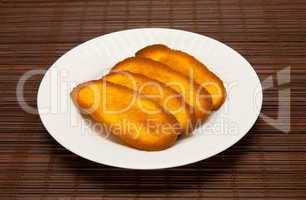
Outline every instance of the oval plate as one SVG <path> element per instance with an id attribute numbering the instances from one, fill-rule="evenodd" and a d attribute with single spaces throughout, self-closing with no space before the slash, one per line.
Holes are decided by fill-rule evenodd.
<path id="1" fill-rule="evenodd" d="M 121 31 L 101 36 L 86 42 L 70 50 L 56 61 L 46 73 L 40 85 L 37 98 L 38 110 L 43 124 L 53 138 L 70 151 L 82 157 L 102 164 L 124 168 L 137 169 L 156 169 L 180 166 L 196 162 L 208 158 L 225 150 L 241 139 L 251 128 L 259 115 L 262 103 L 262 89 L 259 79 L 251 65 L 238 53 L 224 44 L 208 37 L 193 33 L 179 30 L 156 28 L 147 28 Z M 110 68 L 119 61 L 127 57 L 133 56 L 136 51 L 148 45 L 161 43 L 175 49 L 186 51 L 204 63 L 224 81 L 228 95 L 224 104 L 218 111 L 214 112 L 204 125 L 194 131 L 192 136 L 178 140 L 172 148 L 157 152 L 149 152 L 137 150 L 117 143 L 101 135 L 98 130 L 79 114 L 70 97 L 71 89 L 77 84 L 98 78 L 107 73 Z"/>

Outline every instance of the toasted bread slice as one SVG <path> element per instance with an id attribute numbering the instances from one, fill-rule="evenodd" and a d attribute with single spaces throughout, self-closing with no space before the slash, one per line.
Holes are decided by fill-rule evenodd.
<path id="1" fill-rule="evenodd" d="M 96 80 L 81 84 L 74 88 L 71 95 L 73 100 L 80 110 L 90 116 L 96 121 L 101 123 L 106 129 L 118 138 L 124 143 L 135 148 L 149 151 L 162 150 L 167 148 L 174 144 L 180 129 L 178 129 L 178 123 L 174 116 L 166 112 L 156 103 L 148 99 L 142 97 L 132 90 L 122 86 L 105 81 L 100 80 Z"/>
<path id="2" fill-rule="evenodd" d="M 124 86 L 136 91 L 147 98 L 148 98 L 157 103 L 166 111 L 174 115 L 177 120 L 185 133 L 189 133 L 192 129 L 193 125 L 195 121 L 195 117 L 193 113 L 192 107 L 184 102 L 184 100 L 180 94 L 171 88 L 162 83 L 149 78 L 140 74 L 133 73 L 126 71 L 121 71 L 117 72 L 112 72 L 101 78 L 110 82 Z"/>
<path id="3" fill-rule="evenodd" d="M 204 121 L 207 117 L 211 110 L 212 105 L 211 101 L 211 97 L 209 93 L 202 87 L 185 76 L 180 73 L 173 70 L 166 65 L 163 64 L 150 59 L 139 57 L 132 57 L 124 60 L 115 65 L 112 69 L 112 71 L 128 71 L 134 73 L 141 74 L 145 76 L 163 83 L 174 90 L 179 93 L 183 96 L 185 101 L 194 108 L 197 121 Z"/>
<path id="4" fill-rule="evenodd" d="M 140 50 L 136 54 L 136 56 L 149 58 L 167 65 L 172 69 L 192 78 L 196 82 L 206 88 L 209 93 L 211 94 L 212 98 L 213 109 L 216 110 L 222 105 L 225 100 L 226 96 L 226 91 L 222 81 L 202 63 L 192 56 L 184 52 L 176 50 L 173 50 L 164 45 L 157 44 L 155 45 L 148 46 Z"/>

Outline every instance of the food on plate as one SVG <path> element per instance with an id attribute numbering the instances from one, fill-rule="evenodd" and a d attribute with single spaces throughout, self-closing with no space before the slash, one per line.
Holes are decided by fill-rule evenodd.
<path id="1" fill-rule="evenodd" d="M 180 94 L 171 88 L 162 83 L 149 78 L 143 75 L 129 72 L 127 71 L 120 71 L 118 72 L 112 72 L 104 76 L 103 79 L 104 80 L 127 87 L 138 92 L 143 96 L 152 100 L 159 104 L 163 109 L 173 115 L 177 120 L 179 124 L 185 133 L 189 133 L 192 129 L 195 121 L 193 113 L 192 107 L 184 102 L 184 100 Z"/>
<path id="2" fill-rule="evenodd" d="M 113 67 L 111 71 L 128 71 L 133 73 L 140 74 L 163 83 L 174 90 L 179 93 L 183 96 L 185 101 L 194 108 L 197 121 L 204 121 L 208 116 L 212 109 L 211 95 L 202 87 L 185 76 L 178 72 L 173 70 L 168 66 L 156 61 L 150 59 L 139 57 L 130 57 L 120 62 Z"/>
<path id="3" fill-rule="evenodd" d="M 159 44 L 148 46 L 140 50 L 136 54 L 136 56 L 148 58 L 157 61 L 166 65 L 170 67 L 171 69 L 181 73 L 190 78 L 207 89 L 207 91 L 211 94 L 213 107 L 214 110 L 218 109 L 222 105 L 225 100 L 226 96 L 226 91 L 222 81 L 202 63 L 192 56 L 182 51 L 171 49 L 165 45 Z"/>
<path id="4" fill-rule="evenodd" d="M 152 151 L 156 151 L 165 149 L 173 145 L 181 134 L 191 133 L 195 127 L 204 122 L 213 110 L 217 110 L 223 103 L 226 97 L 226 92 L 222 81 L 202 63 L 190 55 L 184 52 L 171 49 L 164 45 L 158 44 L 145 47 L 137 52 L 135 57 L 130 57 L 123 60 L 116 64 L 107 75 L 98 80 L 94 80 L 83 83 L 74 88 L 71 94 L 74 103 L 82 113 L 89 116 L 100 125 L 105 132 L 114 135 L 121 143 L 141 150 Z"/>
<path id="5" fill-rule="evenodd" d="M 143 97 L 139 95 L 134 91 L 128 88 L 102 80 L 95 80 L 80 84 L 74 88 L 71 94 L 73 100 L 75 104 L 83 113 L 88 115 L 96 121 L 102 124 L 105 129 L 125 144 L 138 149 L 150 151 L 161 150 L 165 149 L 174 144 L 181 131 L 178 127 L 178 122 L 174 116 L 164 111 L 158 104 L 151 100 Z"/>

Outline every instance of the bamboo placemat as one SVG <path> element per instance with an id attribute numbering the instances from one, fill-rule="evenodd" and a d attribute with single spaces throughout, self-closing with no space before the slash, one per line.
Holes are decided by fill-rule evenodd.
<path id="1" fill-rule="evenodd" d="M 23 1 L 4 0 L 0 2 L 0 186 L 0 199 L 19 199 L 38 200 L 57 199 L 61 200 L 80 199 L 88 200 L 105 199 L 140 199 L 144 198 L 157 199 L 201 198 L 214 199 L 306 199 L 306 101 L 305 82 L 306 76 L 306 2 L 302 0 L 251 0 L 183 1 L 179 0 L 163 1 L 141 1 L 135 0 L 91 1 L 27 0 Z M 74 155 L 55 142 L 46 132 L 37 115 L 28 114 L 21 109 L 16 98 L 16 84 L 22 74 L 32 69 L 46 69 L 61 55 L 78 44 L 97 36 L 119 30 L 139 27 L 164 27 L 182 29 L 195 32 L 215 38 L 233 47 L 249 60 L 263 82 L 271 77 L 273 87 L 264 91 L 263 115 L 276 119 L 272 124 L 260 118 L 247 136 L 227 151 L 207 160 L 186 166 L 171 169 L 154 171 L 139 171 L 118 169 L 93 163 Z M 25 87 L 26 102 L 35 106 L 37 91 L 41 76 L 34 76 Z M 277 74 L 282 69 L 291 69 L 291 81 L 283 85 L 278 85 Z M 286 88 L 291 90 L 291 101 L 283 100 L 278 101 L 279 91 Z M 292 104 L 284 116 L 278 116 L 277 110 L 280 104 L 287 105 Z M 277 129 L 285 120 L 290 121 L 290 131 L 286 133 Z"/>

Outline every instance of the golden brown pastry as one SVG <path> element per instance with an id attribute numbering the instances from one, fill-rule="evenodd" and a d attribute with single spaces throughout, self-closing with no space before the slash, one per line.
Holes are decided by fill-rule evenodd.
<path id="1" fill-rule="evenodd" d="M 225 99 L 226 95 L 226 91 L 222 81 L 202 63 L 192 56 L 184 52 L 176 50 L 171 49 L 164 45 L 157 44 L 155 45 L 147 46 L 136 53 L 136 56 L 148 58 L 162 63 L 169 66 L 171 69 L 181 73 L 191 78 L 196 82 L 206 88 L 209 93 L 211 94 L 212 98 L 213 109 L 215 110 L 219 108 L 223 103 Z"/>
<path id="2" fill-rule="evenodd" d="M 191 81 L 185 76 L 180 73 L 173 70 L 166 65 L 163 64 L 150 59 L 139 57 L 132 57 L 124 60 L 115 65 L 112 69 L 112 71 L 127 71 L 135 73 L 140 74 L 163 83 L 174 90 L 179 93 L 183 96 L 185 101 L 194 108 L 197 121 L 202 121 L 206 119 L 212 108 L 211 96 L 205 89 L 196 83 L 191 80 Z"/>
<path id="3" fill-rule="evenodd" d="M 105 81 L 100 80 L 96 80 L 81 84 L 74 88 L 71 95 L 73 100 L 80 110 L 90 116 L 96 121 L 104 125 L 105 128 L 127 145 L 143 150 L 152 151 L 166 149 L 175 143 L 180 130 L 178 127 L 178 123 L 174 116 L 166 112 L 156 103 L 139 95 L 131 89 Z"/>
<path id="4" fill-rule="evenodd" d="M 126 71 L 121 71 L 119 72 L 112 72 L 101 79 L 103 79 L 113 83 L 118 84 L 139 92 L 139 93 L 157 103 L 166 111 L 174 115 L 177 120 L 186 134 L 192 130 L 193 124 L 195 120 L 193 113 L 192 107 L 184 102 L 184 100 L 181 95 L 174 90 L 162 83 L 149 78 L 140 74 L 137 74 Z"/>

